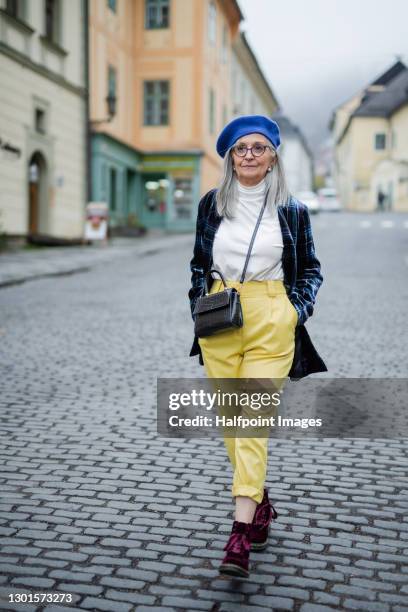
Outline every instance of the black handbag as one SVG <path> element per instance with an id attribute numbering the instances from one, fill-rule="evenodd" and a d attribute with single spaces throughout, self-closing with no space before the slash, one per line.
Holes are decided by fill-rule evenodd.
<path id="1" fill-rule="evenodd" d="M 242 327 L 243 325 L 243 316 L 239 293 L 236 288 L 228 288 L 225 279 L 221 272 L 215 269 L 211 269 L 206 273 L 204 281 L 204 288 L 205 294 L 197 299 L 193 313 L 195 323 L 194 332 L 197 337 L 206 337 L 218 333 Z M 249 259 L 255 238 L 267 201 L 267 193 L 254 230 L 248 250 L 243 271 L 239 283 L 243 283 Z M 224 290 L 209 295 L 208 280 L 212 272 L 217 273 L 220 277 L 224 286 Z"/>

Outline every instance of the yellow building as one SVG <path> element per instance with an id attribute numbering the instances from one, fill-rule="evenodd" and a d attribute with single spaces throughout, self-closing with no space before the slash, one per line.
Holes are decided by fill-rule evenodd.
<path id="1" fill-rule="evenodd" d="M 109 202 L 112 226 L 129 226 L 138 221 L 146 226 L 180 230 L 194 228 L 198 200 L 203 193 L 218 183 L 222 162 L 215 150 L 216 139 L 224 124 L 235 115 L 232 75 L 248 75 L 244 91 L 251 99 L 257 111 L 271 114 L 277 107 L 276 101 L 247 43 L 240 38 L 239 25 L 243 17 L 236 0 L 90 0 L 90 65 L 93 173 L 93 199 Z M 116 113 L 111 121 L 95 122 L 107 117 L 106 99 L 110 91 L 111 102 L 116 99 Z"/>
<path id="2" fill-rule="evenodd" d="M 365 89 L 336 109 L 331 124 L 335 145 L 335 178 L 343 208 L 360 211 L 370 211 L 381 209 L 408 211 L 408 69 L 399 61 Z"/>

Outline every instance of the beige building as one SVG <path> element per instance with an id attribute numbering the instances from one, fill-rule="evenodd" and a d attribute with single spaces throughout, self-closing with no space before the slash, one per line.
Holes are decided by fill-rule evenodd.
<path id="1" fill-rule="evenodd" d="M 335 143 L 335 180 L 343 207 L 350 210 L 371 211 L 381 208 L 391 210 L 408 211 L 408 69 L 400 62 L 398 62 L 369 86 L 337 109 L 332 118 L 331 127 Z"/>
<path id="2" fill-rule="evenodd" d="M 60 0 L 56 3 L 49 0 L 0 0 L 0 62 L 1 84 L 0 109 L 0 230 L 11 236 L 43 239 L 47 237 L 77 239 L 82 238 L 86 195 L 86 126 L 84 30 L 85 19 L 83 0 Z"/>
<path id="3" fill-rule="evenodd" d="M 107 118 L 106 98 L 109 92 L 116 100 L 116 114 L 110 122 L 92 123 L 93 199 L 109 202 L 111 224 L 119 228 L 137 222 L 149 227 L 164 227 L 170 229 L 193 229 L 195 222 L 197 204 L 201 195 L 219 182 L 222 162 L 215 150 L 217 136 L 226 122 L 238 114 L 254 111 L 269 114 L 276 110 L 277 103 L 245 39 L 238 31 L 243 18 L 236 0 L 121 0 L 106 2 L 90 0 L 90 38 L 91 120 Z"/>
<path id="4" fill-rule="evenodd" d="M 223 117 L 224 125 L 228 120 L 241 115 L 249 115 L 256 114 L 270 116 L 277 111 L 279 104 L 259 65 L 257 60 L 243 32 L 239 32 L 232 43 L 231 64 L 231 111 L 230 116 Z"/>

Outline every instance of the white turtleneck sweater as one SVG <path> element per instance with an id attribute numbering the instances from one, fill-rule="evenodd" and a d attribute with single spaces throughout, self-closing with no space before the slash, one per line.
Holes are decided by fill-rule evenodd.
<path id="1" fill-rule="evenodd" d="M 247 187 L 242 185 L 238 182 L 238 197 L 233 219 L 228 219 L 224 216 L 215 235 L 213 247 L 213 267 L 221 271 L 226 280 L 239 281 L 244 267 L 246 256 L 257 219 L 264 201 L 265 185 L 264 179 L 255 186 Z M 283 280 L 282 260 L 283 242 L 280 224 L 277 211 L 271 214 L 267 207 L 264 211 L 254 242 L 244 280 Z M 213 278 L 220 278 L 213 273 Z"/>

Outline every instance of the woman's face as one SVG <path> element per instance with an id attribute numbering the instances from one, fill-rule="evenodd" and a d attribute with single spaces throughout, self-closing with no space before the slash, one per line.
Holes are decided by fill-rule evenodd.
<path id="1" fill-rule="evenodd" d="M 268 172 L 268 168 L 272 168 L 276 160 L 276 153 L 270 148 L 266 148 L 263 154 L 259 156 L 254 155 L 251 148 L 247 149 L 245 156 L 240 156 L 236 153 L 236 149 L 245 145 L 247 147 L 255 147 L 256 153 L 256 145 L 262 145 L 272 147 L 263 134 L 253 133 L 242 137 L 237 140 L 232 150 L 232 156 L 233 166 L 235 169 L 235 173 L 240 183 L 246 186 L 253 186 L 260 182 Z"/>

